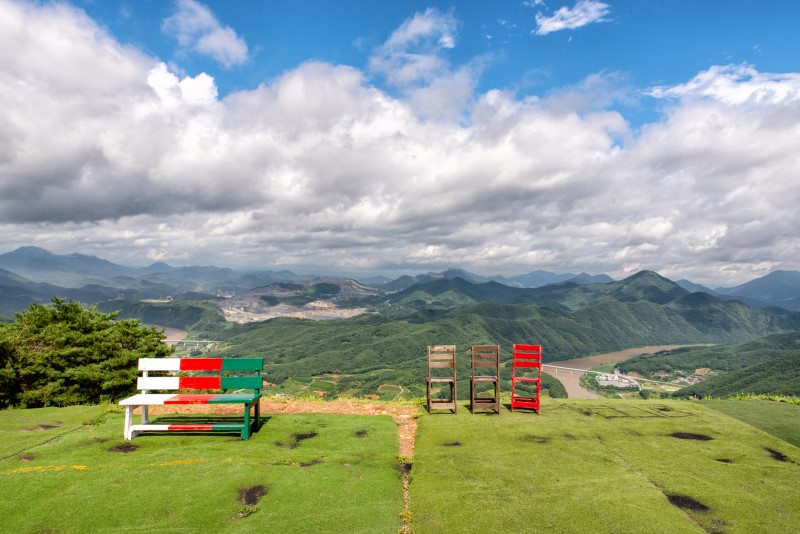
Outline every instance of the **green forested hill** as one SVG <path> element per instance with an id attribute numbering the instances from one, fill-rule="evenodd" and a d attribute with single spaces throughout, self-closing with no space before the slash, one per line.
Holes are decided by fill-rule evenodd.
<path id="1" fill-rule="evenodd" d="M 699 368 L 704 368 L 725 372 L 734 371 L 780 358 L 800 353 L 800 332 L 778 333 L 750 341 L 738 343 L 706 347 L 690 347 L 653 354 L 646 354 L 629 360 L 618 365 L 623 373 L 636 372 L 645 376 L 660 372 L 684 371 L 690 373 Z"/>
<path id="2" fill-rule="evenodd" d="M 651 377 L 660 373 L 671 374 L 678 372 L 689 375 L 697 369 L 706 368 L 723 374 L 708 377 L 704 382 L 684 388 L 675 395 L 684 397 L 697 396 L 725 397 L 745 393 L 790 395 L 800 395 L 800 332 L 788 332 L 763 337 L 751 341 L 707 347 L 690 347 L 639 356 L 618 365 L 623 373 L 635 372 L 641 375 Z"/>
<path id="3" fill-rule="evenodd" d="M 225 329 L 225 320 L 217 305 L 210 301 L 188 300 L 176 300 L 171 302 L 158 303 L 135 301 L 113 301 L 102 303 L 97 307 L 101 310 L 107 312 L 120 311 L 120 318 L 135 318 L 147 324 L 190 330 L 208 335 Z"/>
<path id="4" fill-rule="evenodd" d="M 792 354 L 785 355 L 770 361 L 765 362 L 710 378 L 704 382 L 687 387 L 675 394 L 680 397 L 710 397 L 721 398 L 748 393 L 773 395 L 800 396 L 800 351 L 795 350 Z"/>
<path id="5" fill-rule="evenodd" d="M 542 343 L 546 361 L 550 362 L 645 345 L 742 342 L 775 333 L 800 330 L 800 314 L 774 315 L 735 301 L 724 301 L 705 293 L 691 293 L 657 274 L 645 271 L 619 282 L 586 285 L 564 284 L 533 289 L 512 288 L 495 282 L 475 284 L 459 278 L 439 280 L 396 293 L 372 308 L 376 313 L 345 320 L 317 321 L 284 318 L 244 325 L 225 322 L 212 302 L 174 302 L 166 304 L 124 303 L 123 316 L 134 316 L 147 323 L 188 329 L 193 335 L 225 341 L 218 349 L 233 357 L 264 357 L 268 379 L 279 384 L 289 379 L 327 375 L 343 375 L 336 384 L 339 391 L 372 392 L 382 384 L 402 385 L 404 391 L 420 394 L 424 383 L 426 346 L 432 344 L 457 344 L 463 356 L 459 376 L 469 376 L 467 353 L 472 344 L 500 344 L 504 358 L 509 358 L 512 343 Z M 510 378 L 510 372 L 504 370 L 504 379 Z"/>
<path id="6" fill-rule="evenodd" d="M 769 333 L 779 327 L 764 318 L 764 311 L 734 309 L 737 313 L 721 314 L 716 320 L 695 325 L 676 309 L 644 301 L 624 303 L 612 299 L 572 314 L 536 306 L 487 303 L 459 306 L 446 310 L 425 310 L 398 320 L 374 315 L 339 321 L 316 322 L 296 319 L 276 319 L 257 325 L 231 330 L 223 350 L 232 357 L 265 357 L 267 374 L 272 381 L 281 382 L 290 377 L 337 373 L 355 375 L 362 383 L 353 385 L 362 389 L 364 380 L 399 384 L 410 389 L 419 388 L 424 375 L 426 346 L 430 344 L 455 344 L 459 346 L 463 364 L 462 376 L 468 376 L 467 352 L 471 344 L 500 344 L 505 358 L 509 357 L 512 343 L 541 343 L 545 348 L 545 360 L 550 362 L 637 346 L 680 343 L 714 343 L 735 341 Z M 710 327 L 719 324 L 716 330 Z"/>

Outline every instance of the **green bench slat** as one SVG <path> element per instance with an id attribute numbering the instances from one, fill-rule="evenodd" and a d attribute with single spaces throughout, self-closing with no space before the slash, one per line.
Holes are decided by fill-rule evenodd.
<path id="1" fill-rule="evenodd" d="M 220 394 L 208 401 L 209 404 L 240 404 L 253 402 L 260 398 L 260 394 L 256 393 L 249 394 L 244 393 L 240 394 Z"/>

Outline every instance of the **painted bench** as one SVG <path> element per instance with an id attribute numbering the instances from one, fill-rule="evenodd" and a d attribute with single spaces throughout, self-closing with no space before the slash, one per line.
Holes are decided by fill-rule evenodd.
<path id="1" fill-rule="evenodd" d="M 261 396 L 263 362 L 262 358 L 140 358 L 137 366 L 142 375 L 137 379 L 137 388 L 141 393 L 120 401 L 119 404 L 125 406 L 124 437 L 127 441 L 144 431 L 216 431 L 239 432 L 243 440 L 248 440 L 254 428 L 257 432 L 259 424 L 259 400 Z M 184 405 L 189 404 L 242 404 L 244 409 L 243 422 L 228 424 L 160 424 L 150 423 L 148 407 L 154 405 Z M 141 424 L 133 424 L 133 410 L 141 406 Z M 220 390 L 214 393 L 177 393 L 178 390 Z M 245 376 L 228 376 L 239 371 L 250 372 Z M 153 391 L 173 391 L 173 393 L 153 393 Z M 255 413 L 251 421 L 250 415 L 251 407 Z M 160 376 L 151 376 L 155 372 Z M 201 372 L 188 374 L 184 372 Z"/>

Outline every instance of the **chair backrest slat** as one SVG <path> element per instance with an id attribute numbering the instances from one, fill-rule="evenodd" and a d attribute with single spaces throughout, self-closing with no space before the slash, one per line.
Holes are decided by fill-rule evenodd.
<path id="1" fill-rule="evenodd" d="M 476 377 L 476 369 L 480 369 L 484 370 L 491 369 L 495 372 L 488 376 L 499 376 L 500 349 L 498 345 L 472 345 L 471 360 L 472 377 Z"/>
<path id="2" fill-rule="evenodd" d="M 456 345 L 433 345 L 428 347 L 428 375 L 431 379 L 433 369 L 453 369 L 452 376 L 455 377 L 456 359 Z"/>
<path id="3" fill-rule="evenodd" d="M 543 362 L 542 357 L 542 345 L 513 344 L 512 363 L 512 374 L 518 369 L 537 369 L 541 373 L 541 367 Z"/>

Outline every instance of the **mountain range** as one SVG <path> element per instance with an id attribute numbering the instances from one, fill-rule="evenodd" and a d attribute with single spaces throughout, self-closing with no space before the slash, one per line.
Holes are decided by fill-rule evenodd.
<path id="1" fill-rule="evenodd" d="M 317 276 L 304 276 L 285 270 L 243 271 L 212 266 L 174 267 L 162 262 L 139 268 L 122 266 L 98 257 L 79 254 L 57 255 L 41 248 L 28 246 L 0 255 L 0 314 L 10 315 L 36 302 L 47 302 L 56 295 L 91 304 L 114 300 L 140 300 L 171 296 L 175 298 L 228 297 L 271 284 L 312 279 Z M 428 273 L 391 279 L 379 276 L 358 281 L 388 294 L 392 301 L 405 304 L 426 303 L 436 307 L 477 302 L 525 303 L 573 310 L 596 300 L 602 295 L 624 300 L 634 286 L 628 285 L 623 289 L 613 285 L 614 279 L 604 274 L 597 275 L 566 273 L 560 274 L 539 270 L 515 276 L 482 276 L 460 269 L 452 268 L 440 273 Z M 679 289 L 687 293 L 701 292 L 724 299 L 741 301 L 753 307 L 769 309 L 776 313 L 800 310 L 800 271 L 775 271 L 765 276 L 735 287 L 710 289 L 685 280 L 673 282 L 659 276 L 660 281 L 652 277 L 636 291 L 647 292 L 649 297 L 668 299 L 675 297 Z"/>

